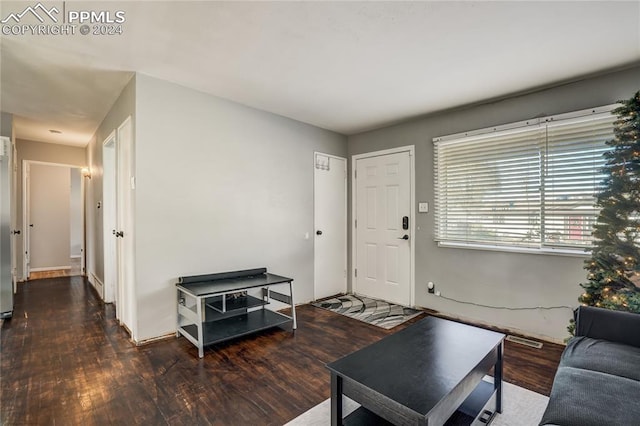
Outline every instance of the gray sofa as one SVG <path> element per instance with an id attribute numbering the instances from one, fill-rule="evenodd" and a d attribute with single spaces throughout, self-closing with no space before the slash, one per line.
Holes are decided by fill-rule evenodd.
<path id="1" fill-rule="evenodd" d="M 640 315 L 631 313 L 584 306 L 578 309 L 576 315 L 576 330 L 575 337 L 571 338 L 564 351 L 554 381 L 548 406 L 539 425 L 580 426 L 625 426 L 640 425 Z"/>

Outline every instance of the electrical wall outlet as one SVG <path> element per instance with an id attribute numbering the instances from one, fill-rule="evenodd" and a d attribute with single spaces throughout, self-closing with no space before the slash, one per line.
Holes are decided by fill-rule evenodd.
<path id="1" fill-rule="evenodd" d="M 434 294 L 435 290 L 435 286 L 433 282 L 428 282 L 427 287 L 429 295 L 430 294 Z"/>

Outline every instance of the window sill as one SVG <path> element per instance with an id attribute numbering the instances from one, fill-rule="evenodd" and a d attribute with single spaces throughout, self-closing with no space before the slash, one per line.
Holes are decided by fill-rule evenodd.
<path id="1" fill-rule="evenodd" d="M 512 253 L 523 254 L 551 255 L 583 258 L 587 258 L 591 256 L 591 252 L 582 250 L 558 249 L 552 249 L 548 248 L 544 249 L 527 248 L 521 247 L 510 247 L 487 245 L 463 243 L 447 242 L 438 242 L 438 247 L 449 248 L 470 249 L 474 250 L 493 251 Z"/>

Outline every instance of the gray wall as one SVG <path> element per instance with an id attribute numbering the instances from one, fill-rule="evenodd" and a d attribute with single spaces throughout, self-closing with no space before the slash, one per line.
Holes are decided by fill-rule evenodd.
<path id="1" fill-rule="evenodd" d="M 86 149 L 87 153 L 87 162 L 91 168 L 92 178 L 86 188 L 86 218 L 87 270 L 90 281 L 95 284 L 95 279 L 99 279 L 100 283 L 104 283 L 103 216 L 103 209 L 98 207 L 98 202 L 102 203 L 103 193 L 103 178 L 102 151 L 103 143 L 111 133 L 125 121 L 130 115 L 135 129 L 135 99 L 136 81 L 134 75 L 125 87 L 103 120 Z"/>
<path id="2" fill-rule="evenodd" d="M 506 307 L 576 305 L 581 289 L 578 284 L 585 281 L 584 257 L 571 257 L 535 254 L 521 254 L 463 249 L 439 248 L 434 241 L 434 212 L 418 214 L 416 205 L 416 304 L 460 317 L 523 331 L 530 335 L 562 340 L 567 336 L 566 327 L 571 316 L 571 309 L 520 311 L 479 307 L 450 301 L 427 294 L 426 283 L 432 280 L 444 296 L 468 302 Z M 415 145 L 416 155 L 416 202 L 428 201 L 432 208 L 434 199 L 433 178 L 433 138 L 445 135 L 523 120 L 541 115 L 550 115 L 610 104 L 631 97 L 640 87 L 640 67 L 630 69 L 494 102 L 428 116 L 407 123 L 348 137 L 348 156 L 406 145 Z"/>
<path id="3" fill-rule="evenodd" d="M 313 298 L 313 238 L 305 239 L 305 233 L 313 234 L 313 151 L 319 151 L 342 156 L 346 156 L 346 137 L 276 115 L 257 110 L 173 84 L 138 74 L 136 80 L 136 285 L 139 340 L 143 340 L 173 332 L 176 326 L 175 283 L 179 276 L 216 272 L 265 266 L 273 272 L 294 278 L 297 304 Z"/>
<path id="4" fill-rule="evenodd" d="M 14 139 L 12 138 L 13 122 L 13 118 L 12 114 L 2 112 L 0 115 L 0 136 L 4 136 Z"/>
<path id="5" fill-rule="evenodd" d="M 23 220 L 23 199 L 22 176 L 23 160 L 29 160 L 70 165 L 80 167 L 86 166 L 85 149 L 76 147 L 18 139 L 16 145 L 18 160 L 17 205 L 17 229 L 24 231 Z M 19 278 L 23 277 L 23 240 L 25 233 L 21 231 L 20 238 L 16 239 L 17 261 L 17 269 Z"/>

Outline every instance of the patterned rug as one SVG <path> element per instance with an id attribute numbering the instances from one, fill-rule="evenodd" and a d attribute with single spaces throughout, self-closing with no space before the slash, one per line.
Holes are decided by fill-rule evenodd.
<path id="1" fill-rule="evenodd" d="M 422 311 L 383 301 L 362 296 L 352 295 L 345 295 L 313 303 L 314 306 L 332 311 L 361 321 L 381 327 L 386 329 L 390 329 L 411 319 L 422 313 Z"/>

